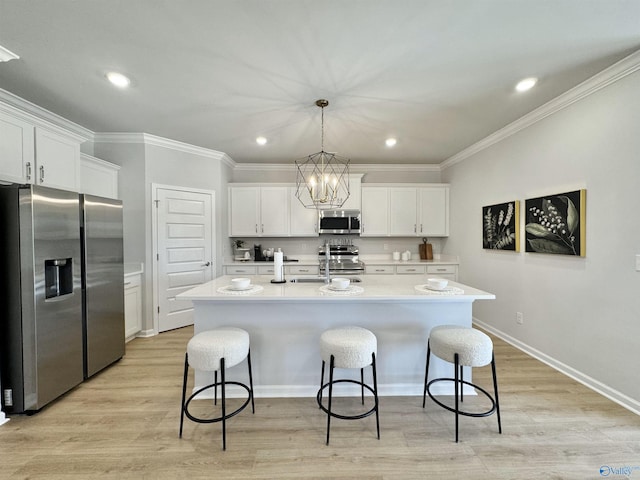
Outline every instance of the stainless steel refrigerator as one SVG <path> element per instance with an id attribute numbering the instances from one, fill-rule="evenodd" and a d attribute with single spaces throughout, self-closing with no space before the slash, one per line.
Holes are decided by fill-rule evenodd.
<path id="1" fill-rule="evenodd" d="M 80 383 L 83 379 L 82 301 L 81 280 L 81 256 L 78 194 L 34 185 L 0 186 L 0 341 L 2 396 L 2 406 L 6 413 L 18 413 L 36 411 Z"/>
<path id="2" fill-rule="evenodd" d="M 125 352 L 123 244 L 122 201 L 84 194 L 80 196 L 82 255 L 83 320 L 84 338 L 84 377 L 88 378 L 121 358 Z"/>

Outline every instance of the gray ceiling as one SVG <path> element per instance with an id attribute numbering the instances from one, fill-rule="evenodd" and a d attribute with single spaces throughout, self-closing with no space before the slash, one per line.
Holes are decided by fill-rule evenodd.
<path id="1" fill-rule="evenodd" d="M 320 150 L 320 109 L 313 104 L 321 97 L 331 101 L 325 112 L 325 151 L 335 151 L 357 163 L 431 164 L 442 161 L 543 104 L 640 48 L 640 0 L 626 0 L 71 0 L 0 0 L 0 44 L 22 57 L 0 65 L 0 87 L 97 132 L 144 132 L 227 153 L 235 162 L 286 163 Z M 125 91 L 115 89 L 104 80 L 104 73 L 112 68 L 131 76 L 134 85 Z M 537 87 L 526 94 L 515 94 L 513 84 L 527 75 L 541 78 Z M 399 143 L 392 150 L 383 144 L 387 136 L 396 136 Z M 254 143 L 259 134 L 270 140 L 263 148 Z"/>

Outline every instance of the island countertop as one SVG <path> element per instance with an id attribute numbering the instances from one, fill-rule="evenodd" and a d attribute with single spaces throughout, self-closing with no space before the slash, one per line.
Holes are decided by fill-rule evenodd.
<path id="1" fill-rule="evenodd" d="M 238 292 L 228 291 L 225 287 L 230 286 L 233 276 L 222 276 L 178 295 L 180 299 L 197 301 L 232 302 L 299 302 L 303 301 L 340 302 L 451 302 L 470 302 L 481 299 L 486 300 L 495 299 L 495 295 L 460 283 L 450 281 L 449 286 L 463 292 L 456 294 L 445 294 L 415 287 L 425 285 L 428 277 L 424 275 L 396 275 L 392 276 L 370 275 L 359 275 L 360 282 L 352 282 L 352 286 L 361 288 L 362 292 L 347 294 L 343 292 L 328 292 L 323 287 L 325 283 L 293 283 L 288 278 L 286 283 L 271 283 L 272 275 L 250 275 L 252 285 L 261 287 L 260 291 L 253 292 Z M 305 278 L 298 275 L 296 278 Z"/>

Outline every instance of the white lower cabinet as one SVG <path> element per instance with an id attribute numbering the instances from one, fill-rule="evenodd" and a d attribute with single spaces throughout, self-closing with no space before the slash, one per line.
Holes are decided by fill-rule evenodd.
<path id="1" fill-rule="evenodd" d="M 226 275 L 274 275 L 274 266 L 272 262 L 269 262 L 261 265 L 249 265 L 245 266 L 235 265 L 228 265 L 224 267 Z M 289 264 L 285 266 L 285 275 L 319 275 L 319 267 L 316 265 L 293 265 Z"/>
<path id="2" fill-rule="evenodd" d="M 426 266 L 422 265 L 397 265 L 396 268 L 396 274 L 425 274 L 427 270 Z"/>
<path id="3" fill-rule="evenodd" d="M 392 265 L 371 265 L 365 264 L 365 274 L 386 274 L 391 275 L 395 274 L 395 267 Z"/>
<path id="4" fill-rule="evenodd" d="M 141 274 L 125 275 L 124 288 L 125 330 L 125 340 L 130 341 L 142 328 L 142 299 Z"/>
<path id="5" fill-rule="evenodd" d="M 457 265 L 432 265 L 427 267 L 427 274 L 431 276 L 448 279 L 448 280 L 457 281 Z"/>

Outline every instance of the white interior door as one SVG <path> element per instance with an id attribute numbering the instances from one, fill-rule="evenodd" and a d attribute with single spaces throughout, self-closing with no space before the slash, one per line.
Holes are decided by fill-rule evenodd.
<path id="1" fill-rule="evenodd" d="M 190 301 L 176 300 L 176 295 L 211 279 L 214 271 L 213 258 L 213 215 L 214 201 L 213 192 L 207 193 L 160 187 L 155 190 L 157 218 L 157 284 L 158 331 L 161 332 L 193 324 L 193 309 Z"/>

